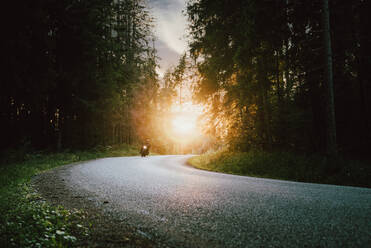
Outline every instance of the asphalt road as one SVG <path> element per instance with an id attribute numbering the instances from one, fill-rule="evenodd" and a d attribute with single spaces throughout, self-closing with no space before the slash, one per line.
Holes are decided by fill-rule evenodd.
<path id="1" fill-rule="evenodd" d="M 69 168 L 69 173 L 64 179 L 75 192 L 89 192 L 89 200 L 103 207 L 106 214 L 126 222 L 138 228 L 144 236 L 163 240 L 168 246 L 179 247 L 371 247 L 371 189 L 281 181 L 223 174 L 197 170 L 184 164 L 189 156 L 152 156 L 146 158 L 136 157 L 106 158 L 78 164 Z"/>

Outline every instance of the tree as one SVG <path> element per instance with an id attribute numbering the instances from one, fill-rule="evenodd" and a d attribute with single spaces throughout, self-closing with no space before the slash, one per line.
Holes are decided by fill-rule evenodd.
<path id="1" fill-rule="evenodd" d="M 156 65 L 155 50 L 152 44 L 152 20 L 143 0 L 71 0 L 64 1 L 48 0 L 7 2 L 4 7 L 6 11 L 6 29 L 10 33 L 4 40 L 4 69 L 2 89 L 0 93 L 0 120 L 2 124 L 1 134 L 4 138 L 0 143 L 2 149 L 28 144 L 32 147 L 39 149 L 81 148 L 126 142 L 132 142 L 135 128 L 131 122 L 131 110 L 133 106 L 134 91 L 151 79 L 154 85 L 156 80 L 155 69 Z M 12 22 L 14 16 L 19 16 Z"/>
<path id="2" fill-rule="evenodd" d="M 363 13 L 367 3 L 359 0 L 345 2 L 334 0 L 330 2 L 331 17 L 323 0 L 277 1 L 262 1 L 192 0 L 187 3 L 187 13 L 189 21 L 190 52 L 193 57 L 200 77 L 195 84 L 196 99 L 208 106 L 207 117 L 210 121 L 209 129 L 232 149 L 239 150 L 257 149 L 272 150 L 293 150 L 299 152 L 326 154 L 332 156 L 337 155 L 337 145 L 344 154 L 358 156 L 362 153 L 367 156 L 364 147 L 370 143 L 369 109 L 367 78 L 369 74 L 364 71 L 364 66 L 369 62 L 364 54 L 369 52 L 367 41 L 370 32 L 365 32 L 364 20 L 369 16 Z M 360 128 L 353 128 L 355 122 Z M 335 104 L 337 110 L 335 119 Z"/>
<path id="3" fill-rule="evenodd" d="M 323 0 L 323 25 L 324 33 L 323 37 L 324 41 L 323 41 L 325 49 L 325 70 L 326 95 L 327 101 L 326 108 L 327 120 L 326 118 L 327 130 L 327 137 L 326 150 L 329 156 L 337 156 L 336 128 L 335 111 L 334 97 L 333 82 L 332 54 L 330 28 L 330 24 L 329 9 L 328 0 Z"/>

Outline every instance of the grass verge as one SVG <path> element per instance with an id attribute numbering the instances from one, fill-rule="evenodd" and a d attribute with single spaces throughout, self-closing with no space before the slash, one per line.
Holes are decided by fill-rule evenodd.
<path id="1" fill-rule="evenodd" d="M 102 147 L 89 151 L 55 153 L 51 154 L 43 153 L 27 153 L 16 151 L 11 151 L 1 154 L 0 169 L 0 247 L 71 247 L 78 243 L 77 240 L 86 238 L 89 234 L 89 224 L 84 221 L 85 213 L 78 210 L 73 211 L 65 209 L 61 206 L 52 206 L 45 202 L 33 189 L 28 186 L 31 177 L 43 171 L 51 169 L 65 164 L 104 157 L 139 155 L 137 148 L 130 146 L 121 146 L 119 147 Z"/>
<path id="2" fill-rule="evenodd" d="M 353 161 L 342 159 L 327 160 L 319 156 L 312 156 L 298 155 L 286 152 L 274 152 L 270 153 L 261 151 L 253 151 L 242 153 L 229 152 L 221 150 L 222 151 L 212 152 L 190 158 L 187 162 L 192 166 L 201 169 L 232 174 L 296 181 L 343 185 L 366 187 L 371 187 L 371 166 L 367 164 L 357 161 Z"/>

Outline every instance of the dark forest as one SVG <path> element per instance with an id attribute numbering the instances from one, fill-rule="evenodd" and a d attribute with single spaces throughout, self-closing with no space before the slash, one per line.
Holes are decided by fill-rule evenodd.
<path id="1" fill-rule="evenodd" d="M 87 149 L 98 146 L 139 143 L 146 137 L 152 137 L 160 151 L 166 151 L 158 128 L 150 123 L 171 104 L 167 98 L 178 98 L 176 89 L 185 74 L 191 75 L 193 100 L 205 106 L 204 119 L 208 121 L 202 128 L 213 141 L 208 147 L 228 146 L 230 150 L 244 152 L 253 149 L 268 151 L 286 151 L 303 154 L 317 154 L 329 156 L 343 156 L 359 159 L 368 159 L 371 142 L 371 85 L 368 70 L 371 66 L 370 24 L 370 2 L 361 0 L 343 1 L 331 0 L 326 8 L 323 1 L 248 1 L 210 0 L 188 1 L 185 13 L 189 21 L 188 36 L 190 49 L 179 65 L 167 73 L 162 84 L 156 72 L 157 60 L 152 30 L 154 21 L 143 1 L 133 0 L 118 1 L 52 0 L 6 2 L 3 24 L 4 29 L 0 102 L 1 134 L 0 149 L 5 150 L 25 147 L 35 150 Z"/>

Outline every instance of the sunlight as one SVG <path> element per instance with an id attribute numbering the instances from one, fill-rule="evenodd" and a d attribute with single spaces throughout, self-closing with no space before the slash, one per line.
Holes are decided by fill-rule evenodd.
<path id="1" fill-rule="evenodd" d="M 194 114 L 193 116 L 188 114 L 182 113 L 181 114 L 177 114 L 172 121 L 172 127 L 174 131 L 175 134 L 182 135 L 192 135 L 196 130 L 196 124 L 197 118 L 195 118 Z"/>
<path id="2" fill-rule="evenodd" d="M 180 142 L 184 144 L 188 143 L 193 142 L 199 138 L 201 134 L 199 123 L 198 119 L 202 112 L 202 110 L 198 105 L 194 105 L 190 102 L 186 102 L 181 106 L 177 105 L 173 105 L 171 109 L 171 113 L 168 118 L 170 126 L 169 125 L 170 129 L 166 131 L 171 138 L 176 142 Z"/>

